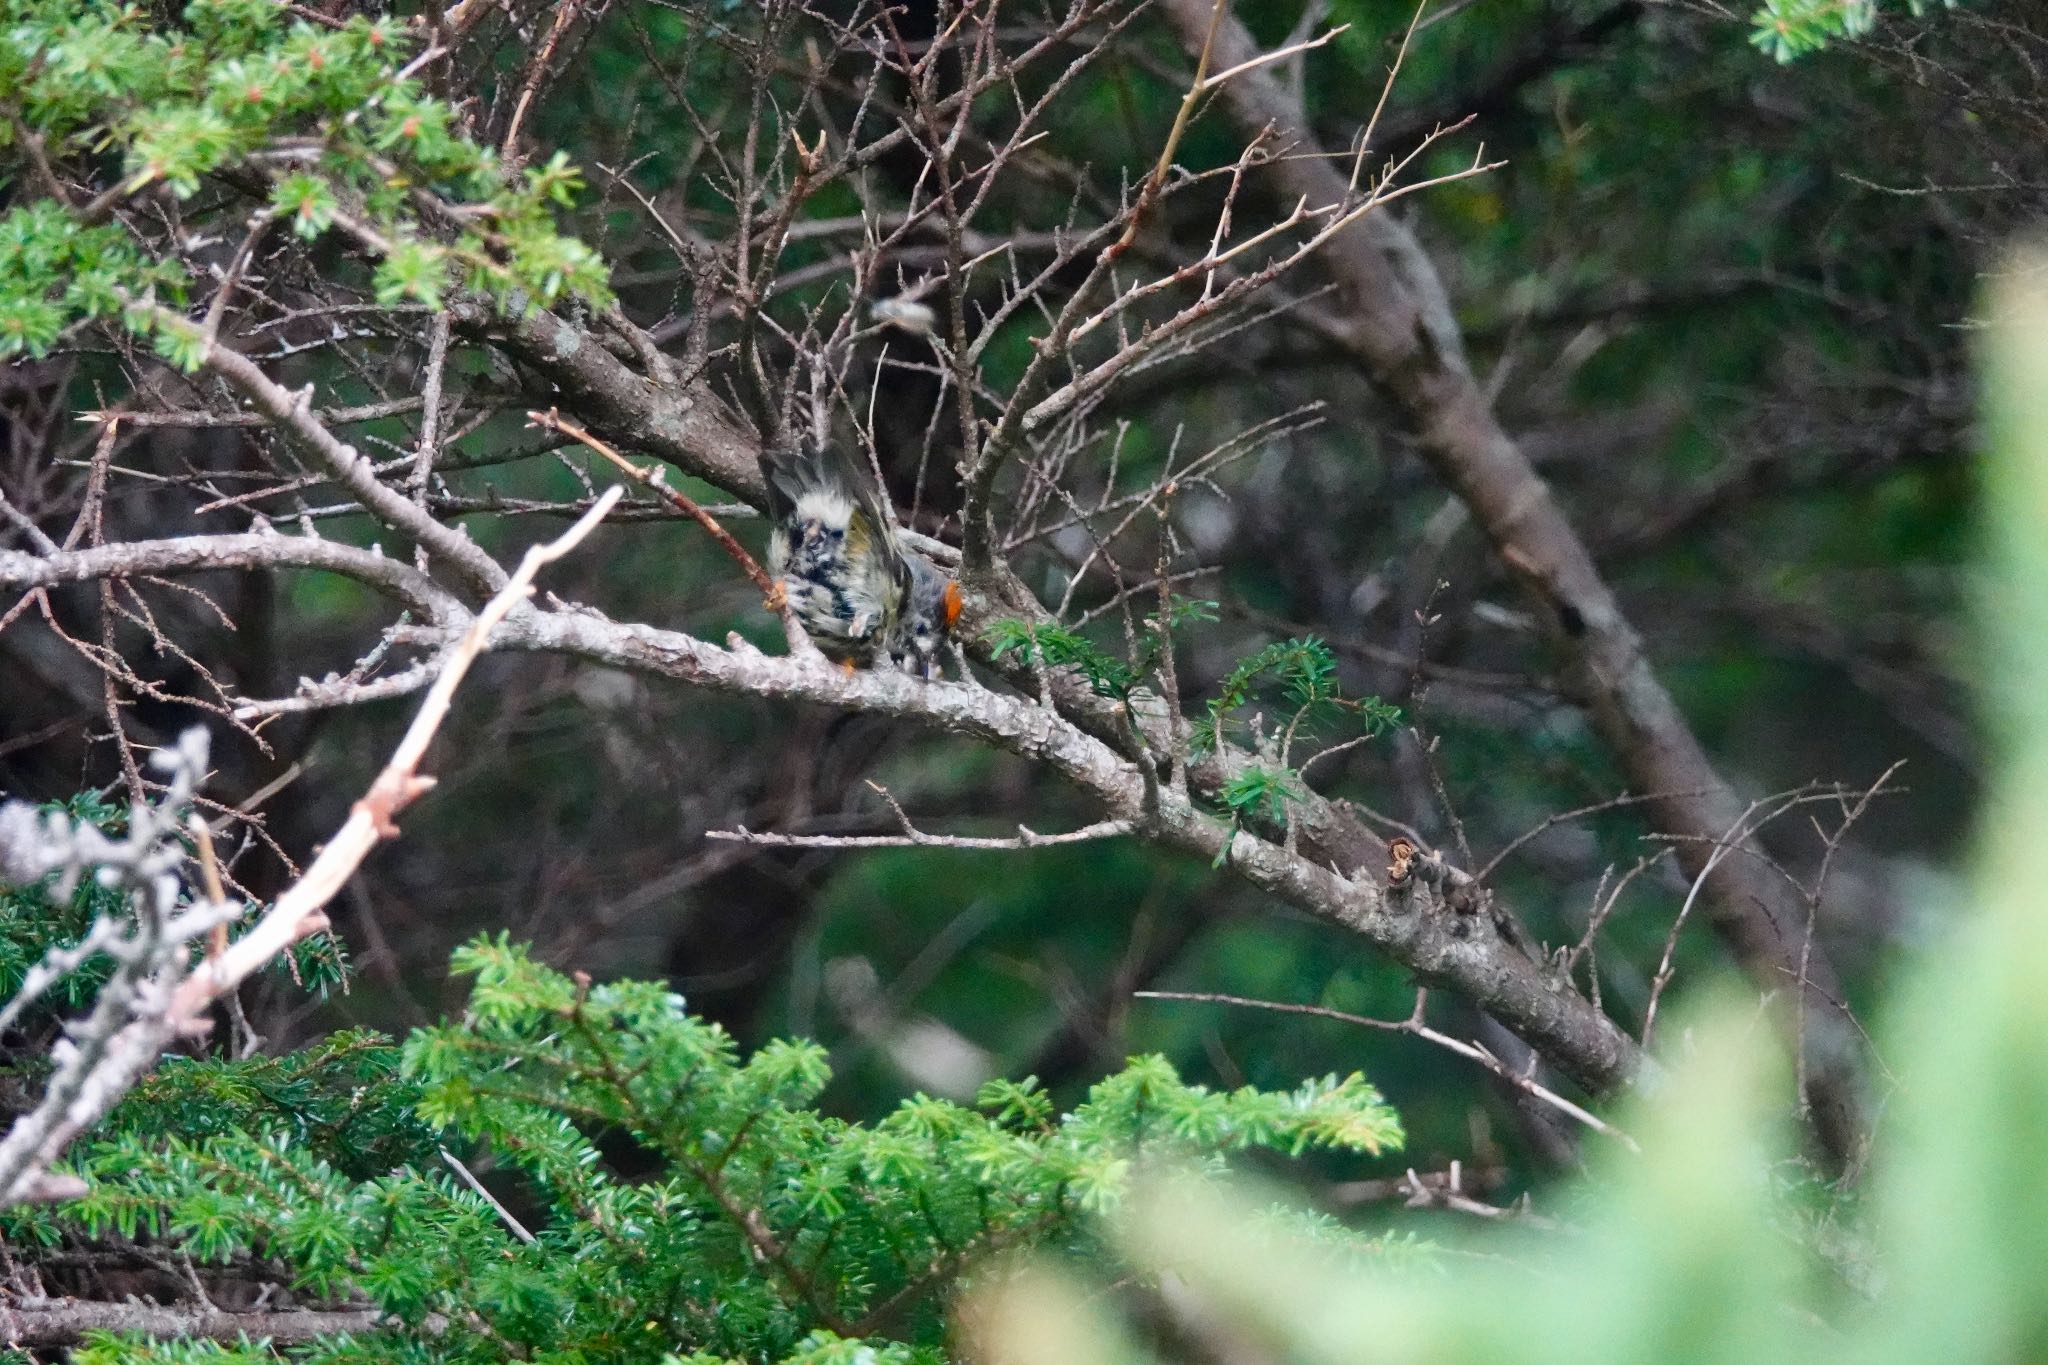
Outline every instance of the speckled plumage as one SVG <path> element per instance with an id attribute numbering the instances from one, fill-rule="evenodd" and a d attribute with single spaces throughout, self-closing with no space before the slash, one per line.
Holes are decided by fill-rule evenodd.
<path id="1" fill-rule="evenodd" d="M 902 545 L 871 476 L 838 452 L 806 451 L 762 459 L 775 523 L 769 543 L 769 571 L 781 583 L 795 617 L 822 653 L 838 662 L 861 667 L 891 666 L 917 677 L 935 677 L 939 650 L 959 610 L 958 586 L 927 559 Z"/>

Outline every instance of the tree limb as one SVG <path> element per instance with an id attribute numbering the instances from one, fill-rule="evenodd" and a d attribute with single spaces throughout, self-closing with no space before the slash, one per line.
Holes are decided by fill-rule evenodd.
<path id="1" fill-rule="evenodd" d="M 450 563 L 482 599 L 502 589 L 507 581 L 506 571 L 461 531 L 439 523 L 402 494 L 379 481 L 372 462 L 355 447 L 339 440 L 312 414 L 309 391 L 295 395 L 265 375 L 252 361 L 226 346 L 208 344 L 202 364 L 224 378 L 262 411 L 383 524 L 413 537 L 436 556 Z"/>
<path id="2" fill-rule="evenodd" d="M 1485 917 L 1450 912 L 1432 889 L 1418 882 L 1390 893 L 1369 876 L 1345 876 L 1300 853 L 1228 825 L 1176 793 L 1161 789 L 1152 809 L 1138 764 L 1047 706 L 966 683 L 926 683 L 886 671 L 843 671 L 798 658 L 765 655 L 745 645 L 724 650 L 685 634 L 578 614 L 534 612 L 510 620 L 493 638 L 497 647 L 564 653 L 628 671 L 664 677 L 722 692 L 888 714 L 986 743 L 1040 762 L 1092 796 L 1112 820 L 1128 822 L 1141 837 L 1230 868 L 1247 881 L 1312 916 L 1350 929 L 1428 982 L 1443 984 L 1500 1019 L 1575 1082 L 1597 1093 L 1611 1092 L 1631 1079 L 1641 1055 L 1626 1034 L 1573 990 L 1497 935 Z"/>
<path id="3" fill-rule="evenodd" d="M 294 1309 L 236 1312 L 190 1305 L 166 1306 L 136 1302 L 100 1302 L 72 1299 L 0 1299 L 0 1340 L 13 1347 L 54 1347 L 78 1344 L 90 1331 L 135 1334 L 158 1339 L 198 1338 L 228 1343 L 266 1338 L 281 1344 L 307 1343 L 342 1334 L 377 1331 L 389 1321 L 376 1309 Z"/>
<path id="4" fill-rule="evenodd" d="M 465 619 L 469 612 L 456 598 L 427 575 L 402 562 L 372 551 L 328 540 L 263 532 L 112 543 L 87 549 L 40 555 L 0 549 L 0 587 L 27 589 L 114 578 L 220 570 L 295 567 L 324 570 L 353 578 L 436 623 Z"/>
<path id="5" fill-rule="evenodd" d="M 1715 768 L 1645 656 L 1640 640 L 1551 491 L 1497 420 L 1468 367 L 1440 278 L 1411 232 L 1389 214 L 1373 214 L 1324 248 L 1322 260 L 1339 284 L 1345 306 L 1317 314 L 1320 329 L 1355 361 L 1413 426 L 1423 457 L 1468 506 L 1504 562 L 1535 599 L 1580 698 L 1635 786 L 1668 795 L 1649 804 L 1654 819 L 1665 832 L 1711 842 L 1737 823 L 1745 805 Z M 1713 923 L 1742 966 L 1768 995 L 1795 985 L 1805 994 L 1811 1061 L 1805 1092 L 1815 1136 L 1833 1163 L 1846 1169 L 1858 1159 L 1866 1133 L 1860 1036 L 1843 1008 L 1832 969 L 1817 949 L 1804 964 L 1792 930 L 1802 919 L 1793 889 L 1753 859 L 1722 860 L 1708 881 Z M 1344 177 L 1316 146 L 1298 101 L 1268 69 L 1251 71 L 1223 88 L 1220 100 L 1246 137 L 1276 134 L 1292 153 L 1273 158 L 1264 170 L 1287 201 L 1335 202 L 1345 189 Z M 1161 0 L 1161 7 L 1191 51 L 1206 41 L 1211 0 Z M 1254 59 L 1259 49 L 1234 15 L 1215 34 L 1213 60 L 1232 66 Z M 1704 873 L 1710 843 L 1680 849 L 1691 875 Z"/>

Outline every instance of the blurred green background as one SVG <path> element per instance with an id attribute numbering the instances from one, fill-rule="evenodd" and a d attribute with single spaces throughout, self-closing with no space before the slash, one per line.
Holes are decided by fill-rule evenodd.
<path id="1" fill-rule="evenodd" d="M 1449 285 L 1477 373 L 1566 505 L 1717 764 L 1749 795 L 1821 781 L 1860 790 L 1902 758 L 1901 793 L 1878 802 L 1830 867 L 1820 929 L 1861 1007 L 1940 929 L 1985 780 L 1966 615 L 1979 470 L 1968 353 L 1979 277 L 2048 183 L 2048 27 L 2033 0 L 1986 0 L 1779 66 L 1749 43 L 1749 16 L 1708 5 L 1492 0 L 1442 6 L 1420 26 L 1375 141 L 1390 150 L 1473 113 L 1427 168 L 1464 165 L 1480 141 L 1505 167 L 1402 203 Z M 1015 760 L 875 719 L 701 695 L 555 658 L 486 659 L 431 760 L 442 782 L 333 909 L 358 970 L 347 993 L 313 1004 L 281 988 L 257 1007 L 280 1044 L 348 1022 L 403 1028 L 449 1003 L 448 950 L 482 929 L 506 929 L 560 968 L 664 977 L 747 1043 L 795 1032 L 826 1042 L 838 1073 L 828 1105 L 872 1117 L 909 1092 L 1034 1072 L 1066 1098 L 1132 1051 L 1164 1051 L 1190 1079 L 1284 1087 L 1304 1076 L 1363 1068 L 1405 1120 L 1411 1144 L 1396 1163 L 1329 1163 L 1333 1183 L 1463 1160 L 1501 1200 L 1553 1173 L 1559 1157 L 1482 1071 L 1419 1042 L 1319 1020 L 1129 998 L 1135 989 L 1214 991 L 1401 1018 L 1413 984 L 1340 931 L 1288 915 L 1207 868 L 1123 843 L 1019 853 L 779 851 L 706 840 L 721 827 L 862 833 L 892 827 L 873 779 L 929 827 L 976 834 L 1071 828 L 1094 815 Z M 1183 500 L 1181 526 L 1220 618 L 1189 633 L 1180 670 L 1194 697 L 1260 644 L 1315 631 L 1339 650 L 1346 689 L 1402 705 L 1413 725 L 1321 768 L 1320 787 L 1483 861 L 1553 813 L 1603 801 L 1622 789 L 1498 565 L 1354 370 L 1305 331 L 1278 325 L 1134 386 L 1119 408 L 1128 470 L 1157 469 L 1178 437 L 1214 439 L 1311 402 L 1322 422 L 1263 448 Z M 746 96 L 728 56 L 678 10 L 618 5 L 586 30 L 528 126 L 584 166 L 620 168 L 679 221 L 716 237 L 732 215 L 691 153 L 681 101 L 725 111 Z M 994 193 L 979 228 L 996 236 L 1046 229 L 1156 157 L 1188 69 L 1170 33 L 1149 24 L 1067 93 L 1034 175 Z M 757 595 L 691 526 L 612 526 L 550 575 L 553 589 L 622 619 L 771 638 Z M 410 713 L 403 701 L 272 725 L 270 756 L 221 740 L 221 791 L 234 798 L 291 775 L 266 806 L 271 834 L 300 858 L 338 822 Z M 189 615 L 194 650 L 258 695 L 351 663 L 385 622 L 379 603 L 335 578 L 239 583 L 232 636 Z M 75 661 L 28 627 L 0 635 L 12 695 L 0 720 L 0 789 L 47 800 L 112 777 Z M 1520 849 L 1498 874 L 1504 894 L 1546 945 L 1577 941 L 1603 889 L 1666 847 L 1626 808 L 1556 826 Z M 1298 78 L 1326 145 L 1344 146 L 1370 116 L 1409 7 L 1377 0 L 1241 6 L 1262 43 L 1283 44 L 1305 18 L 1351 27 L 1299 64 Z M 1590 962 L 1604 1003 L 1633 1028 L 1685 887 L 1664 857 L 1626 885 Z M 597 173 L 578 227 L 609 254 L 627 311 L 653 326 L 679 306 L 679 268 L 633 200 Z M 551 459 L 488 463 L 531 438 L 504 420 L 464 437 L 450 487 L 476 499 L 574 496 L 576 477 Z M 912 377 L 889 389 L 882 418 L 904 507 L 935 397 Z M 227 529 L 147 482 L 117 483 L 110 513 L 124 527 Z M 1825 842 L 1798 814 L 1766 832 L 1774 857 L 1811 877 Z M 1179 158 L 1193 168 L 1227 162 L 1241 142 L 1215 114 L 1194 123 Z M 464 523 L 494 551 L 551 533 L 552 522 L 480 511 Z M 1722 952 L 1697 928 L 1679 942 L 1676 997 L 1707 981 Z M 232 443 L 162 432 L 151 459 L 231 464 Z M 1206 241 L 1205 204 L 1189 195 L 1159 227 L 1175 244 Z M 919 524 L 945 535 L 954 492 L 937 461 Z M 133 713 L 139 735 L 173 734 L 190 711 L 144 701 Z M 336 404 L 375 396 L 347 373 L 318 376 Z M 1486 1024 L 1438 1000 L 1440 1027 L 1484 1038 Z M 1065 569 L 1051 551 L 1024 568 L 1055 595 Z M 284 874 L 259 848 L 242 869 L 257 890 Z M 485 81 L 517 80 L 522 53 L 507 43 Z M 874 175 L 900 192 L 916 168 L 884 162 Z M 335 516 L 323 532 L 368 539 L 359 518 Z M 855 211 L 821 195 L 807 219 Z M 175 688 L 178 659 L 147 664 Z"/>

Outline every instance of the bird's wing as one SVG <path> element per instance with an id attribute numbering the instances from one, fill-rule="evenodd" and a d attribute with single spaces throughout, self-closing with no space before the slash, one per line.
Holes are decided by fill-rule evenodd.
<path id="1" fill-rule="evenodd" d="M 778 520 L 785 519 L 806 492 L 840 493 L 853 503 L 858 514 L 864 516 L 873 533 L 887 541 L 893 553 L 900 553 L 895 544 L 894 524 L 875 476 L 865 462 L 834 446 L 822 449 L 807 447 L 762 450 L 761 463 L 769 495 L 770 511 Z"/>
<path id="2" fill-rule="evenodd" d="M 820 461 L 829 466 L 835 466 L 842 485 L 851 496 L 860 512 L 865 514 L 892 561 L 900 557 L 894 522 L 878 479 L 866 460 L 842 448 L 835 447 L 820 453 Z"/>
<path id="3" fill-rule="evenodd" d="M 797 447 L 764 444 L 760 454 L 760 463 L 767 491 L 770 515 L 778 522 L 787 520 L 806 491 L 821 489 L 822 470 L 818 468 L 815 457 Z"/>

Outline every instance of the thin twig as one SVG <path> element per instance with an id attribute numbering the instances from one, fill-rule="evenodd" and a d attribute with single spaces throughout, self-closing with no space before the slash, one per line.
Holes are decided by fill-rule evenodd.
<path id="1" fill-rule="evenodd" d="M 1750 818 L 1767 803 L 1761 800 L 1751 803 L 1720 838 L 1692 883 L 1667 936 L 1657 973 L 1653 979 L 1645 1011 L 1641 1038 L 1643 1047 L 1648 1050 L 1653 1040 L 1657 1010 L 1662 994 L 1674 971 L 1674 955 L 1682 929 L 1707 881 L 1720 862 L 1743 843 L 1762 825 L 1806 796 L 1803 792 L 1787 798 L 1754 826 L 1750 825 Z"/>
<path id="2" fill-rule="evenodd" d="M 463 1162 L 445 1147 L 440 1147 L 439 1154 L 465 1184 L 491 1207 L 500 1219 L 519 1241 L 528 1245 L 536 1244 L 537 1239 L 478 1179 Z"/>
<path id="3" fill-rule="evenodd" d="M 680 512 L 695 519 L 742 568 L 770 603 L 780 602 L 782 595 L 776 584 L 747 550 L 708 512 L 688 496 L 668 486 L 659 470 L 644 470 L 634 465 L 606 443 L 552 409 L 546 412 L 528 411 L 529 424 L 557 431 L 585 445 L 636 482 L 652 490 Z"/>
<path id="4" fill-rule="evenodd" d="M 743 824 L 731 830 L 706 831 L 706 839 L 777 847 L 846 848 L 937 847 L 978 850 L 1020 850 L 1102 840 L 1128 835 L 1136 828 L 1132 821 L 1110 820 L 1063 832 L 1041 835 L 1020 824 L 1018 836 L 1005 838 L 932 834 L 915 829 L 901 835 L 844 836 L 791 834 L 750 831 Z"/>
<path id="5" fill-rule="evenodd" d="M 530 595 L 538 569 L 568 553 L 590 533 L 624 492 L 615 487 L 559 539 L 528 549 L 519 566 L 473 618 L 460 642 L 448 652 L 443 670 L 382 772 L 308 869 L 243 936 L 186 972 L 181 954 L 172 951 L 142 997 L 157 1002 L 153 1009 L 130 1013 L 125 1022 L 93 1014 L 108 1030 L 74 1055 L 91 1058 L 87 1069 L 55 1077 L 41 1104 L 16 1120 L 0 1145 L 0 1207 L 38 1198 L 73 1197 L 84 1192 L 82 1183 L 48 1175 L 48 1168 L 75 1136 L 102 1116 L 153 1064 L 179 1034 L 203 1028 L 206 1009 L 301 940 L 328 927 L 324 908 L 379 841 L 397 834 L 393 816 L 434 784 L 417 770 L 449 710 L 454 692 L 473 662 L 489 647 L 491 632 Z M 177 939 L 166 928 L 159 936 L 174 949 Z"/>
<path id="6" fill-rule="evenodd" d="M 1702 794 L 1701 788 L 1688 791 L 1639 794 L 1624 793 L 1609 799 L 1549 815 L 1501 848 L 1486 864 L 1473 874 L 1473 880 L 1484 883 L 1500 865 L 1522 847 L 1558 825 L 1609 811 L 1668 799 L 1697 797 Z"/>
<path id="7" fill-rule="evenodd" d="M 1875 798 L 1887 792 L 1889 780 L 1906 762 L 1902 759 L 1894 762 L 1865 790 L 1855 804 L 1846 808 L 1840 823 L 1832 834 L 1823 833 L 1824 853 L 1807 898 L 1797 975 L 1797 998 L 1794 1029 L 1795 1053 L 1798 1088 L 1804 1106 L 1806 1102 L 1807 1059 L 1806 1043 L 1809 976 L 1818 912 L 1835 858 L 1849 831 L 1864 815 Z"/>
<path id="8" fill-rule="evenodd" d="M 559 0 L 554 21 L 540 49 L 530 64 L 500 149 L 501 159 L 510 165 L 517 163 L 517 144 L 521 123 L 546 74 L 546 69 L 563 35 L 576 16 L 578 6 L 575 0 Z"/>
<path id="9" fill-rule="evenodd" d="M 1183 96 L 1158 159 L 1130 213 L 1123 234 L 1105 252 L 1105 259 L 1114 260 L 1128 250 L 1135 238 L 1147 211 L 1160 193 L 1176 152 L 1200 98 L 1203 93 L 1215 36 L 1228 6 L 1229 0 L 1215 0 L 1206 36 L 1198 56 L 1193 80 Z"/>
<path id="10" fill-rule="evenodd" d="M 1407 1019 L 1399 1021 L 1378 1019 L 1320 1006 L 1269 1001 L 1217 993 L 1150 991 L 1137 991 L 1132 998 L 1219 1004 L 1327 1018 L 1371 1029 L 1414 1035 L 1475 1062 L 1516 1088 L 1640 1154 L 1641 1149 L 1632 1137 L 1580 1106 L 1559 1095 L 1512 1068 L 1486 1047 L 1444 1034 L 1422 1023 L 1420 1008 Z"/>

